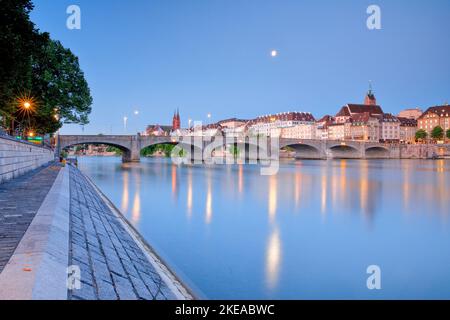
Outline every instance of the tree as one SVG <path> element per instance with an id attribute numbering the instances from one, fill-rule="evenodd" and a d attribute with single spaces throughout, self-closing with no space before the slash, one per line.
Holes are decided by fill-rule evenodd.
<path id="1" fill-rule="evenodd" d="M 25 123 L 39 133 L 52 133 L 59 129 L 63 123 L 78 123 L 83 125 L 88 123 L 88 116 L 91 111 L 92 98 L 90 94 L 90 90 L 79 64 L 78 58 L 68 49 L 64 48 L 59 41 L 53 41 L 48 33 L 40 33 L 29 19 L 29 13 L 34 8 L 30 0 L 3 0 L 0 9 L 0 109 L 3 115 L 7 115 L 18 123 Z M 33 109 L 26 113 L 19 109 L 17 102 L 20 97 L 24 100 L 33 100 Z"/>
<path id="2" fill-rule="evenodd" d="M 446 136 L 449 140 L 450 138 L 450 130 L 449 128 L 446 132 Z"/>
<path id="3" fill-rule="evenodd" d="M 421 141 L 419 140 L 424 140 L 426 139 L 428 135 L 426 131 L 422 129 L 421 129 L 417 131 L 415 135 L 416 140 Z"/>
<path id="4" fill-rule="evenodd" d="M 123 153 L 123 151 L 117 147 L 113 146 L 109 146 L 106 148 L 106 152 L 113 152 L 117 155 L 122 155 Z"/>
<path id="5" fill-rule="evenodd" d="M 11 98 L 31 87 L 31 57 L 34 50 L 34 45 L 37 35 L 34 25 L 29 18 L 29 14 L 34 7 L 30 0 L 2 0 L 0 7 L 0 110 L 7 114 L 11 115 L 14 111 L 14 106 Z"/>
<path id="6" fill-rule="evenodd" d="M 444 131 L 442 127 L 438 126 L 434 127 L 431 133 L 431 137 L 436 140 L 442 140 L 444 136 Z"/>

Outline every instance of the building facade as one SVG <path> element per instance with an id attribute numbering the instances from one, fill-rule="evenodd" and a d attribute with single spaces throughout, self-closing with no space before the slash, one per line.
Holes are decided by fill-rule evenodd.
<path id="1" fill-rule="evenodd" d="M 398 119 L 400 123 L 400 142 L 407 143 L 414 143 L 415 141 L 415 136 L 417 129 L 417 120 L 409 118 L 398 117 Z"/>
<path id="2" fill-rule="evenodd" d="M 435 127 L 440 126 L 444 131 L 444 132 L 450 129 L 450 106 L 448 105 L 429 107 L 418 119 L 418 129 L 424 129 L 429 135 Z"/>
<path id="3" fill-rule="evenodd" d="M 384 114 L 380 120 L 381 124 L 380 129 L 380 135 L 379 139 L 383 142 L 399 142 L 400 140 L 400 122 L 397 117 L 396 117 L 391 114 Z"/>
<path id="4" fill-rule="evenodd" d="M 305 125 L 307 126 L 315 124 L 315 120 L 311 113 L 301 112 L 286 112 L 273 115 L 266 115 L 255 119 L 248 122 L 248 131 L 250 135 L 276 136 L 280 136 L 282 133 L 282 129 Z M 293 129 L 292 131 L 288 131 L 287 134 L 295 134 L 296 132 L 300 133 L 304 131 L 303 129 Z"/>
<path id="5" fill-rule="evenodd" d="M 417 120 L 423 113 L 423 111 L 419 108 L 414 108 L 410 109 L 406 109 L 401 111 L 398 115 L 399 118 L 403 118 Z"/>
<path id="6" fill-rule="evenodd" d="M 346 134 L 346 138 L 352 140 L 368 141 L 377 142 L 380 140 L 380 120 L 378 116 L 373 116 L 368 112 L 357 114 L 352 116 L 350 120 L 350 135 Z"/>

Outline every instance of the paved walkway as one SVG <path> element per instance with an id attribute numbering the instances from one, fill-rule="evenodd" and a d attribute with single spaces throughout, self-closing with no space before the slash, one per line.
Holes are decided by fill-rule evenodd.
<path id="1" fill-rule="evenodd" d="M 175 299 L 175 296 L 149 261 L 122 224 L 121 220 L 114 214 L 79 170 L 70 166 L 70 188 L 71 192 L 70 209 L 71 213 L 70 232 L 70 245 L 69 264 L 79 266 L 81 271 L 81 289 L 69 291 L 69 299 L 103 299 L 107 300 L 114 299 L 143 299 L 147 300 L 160 299 Z"/>
<path id="2" fill-rule="evenodd" d="M 53 164 L 35 170 L 6 183 L 0 184 L 0 274 L 8 262 L 33 219 L 53 184 L 61 167 Z"/>

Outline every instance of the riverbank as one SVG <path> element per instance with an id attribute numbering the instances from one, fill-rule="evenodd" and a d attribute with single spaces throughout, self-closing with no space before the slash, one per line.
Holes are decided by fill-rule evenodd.
<path id="1" fill-rule="evenodd" d="M 39 206 L 34 204 L 39 208 L 25 232 L 20 235 L 16 226 L 23 226 L 25 217 L 19 214 L 15 214 L 16 224 L 5 224 L 16 237 L 16 242 L 9 244 L 10 251 L 2 255 L 3 260 L 7 262 L 0 274 L 0 299 L 23 299 L 92 300 L 100 299 L 113 300 L 193 299 L 193 295 L 158 257 L 152 249 L 126 221 L 122 215 L 88 178 L 73 166 L 60 167 L 55 164 L 58 169 L 57 175 Z M 28 185 L 44 192 L 44 187 L 33 184 L 33 180 L 29 178 Z M 12 194 L 17 191 L 13 186 L 8 189 L 6 184 L 1 188 L 6 188 L 4 194 Z M 2 231 L 0 241 L 9 240 Z M 40 177 L 45 174 L 45 169 L 35 174 Z M 3 222 L 6 218 L 2 211 L 0 218 Z M 23 204 L 17 204 L 16 211 Z"/>

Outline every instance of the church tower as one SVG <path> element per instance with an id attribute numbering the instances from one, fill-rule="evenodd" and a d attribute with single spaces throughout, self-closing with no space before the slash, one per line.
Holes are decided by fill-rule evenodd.
<path id="1" fill-rule="evenodd" d="M 365 98 L 364 104 L 367 105 L 377 105 L 376 97 L 375 96 L 372 90 L 372 85 L 370 81 L 369 84 L 369 90 Z"/>
<path id="2" fill-rule="evenodd" d="M 179 110 L 177 109 L 174 114 L 172 124 L 172 130 L 175 131 L 180 129 L 181 127 L 181 122 L 179 112 Z"/>

